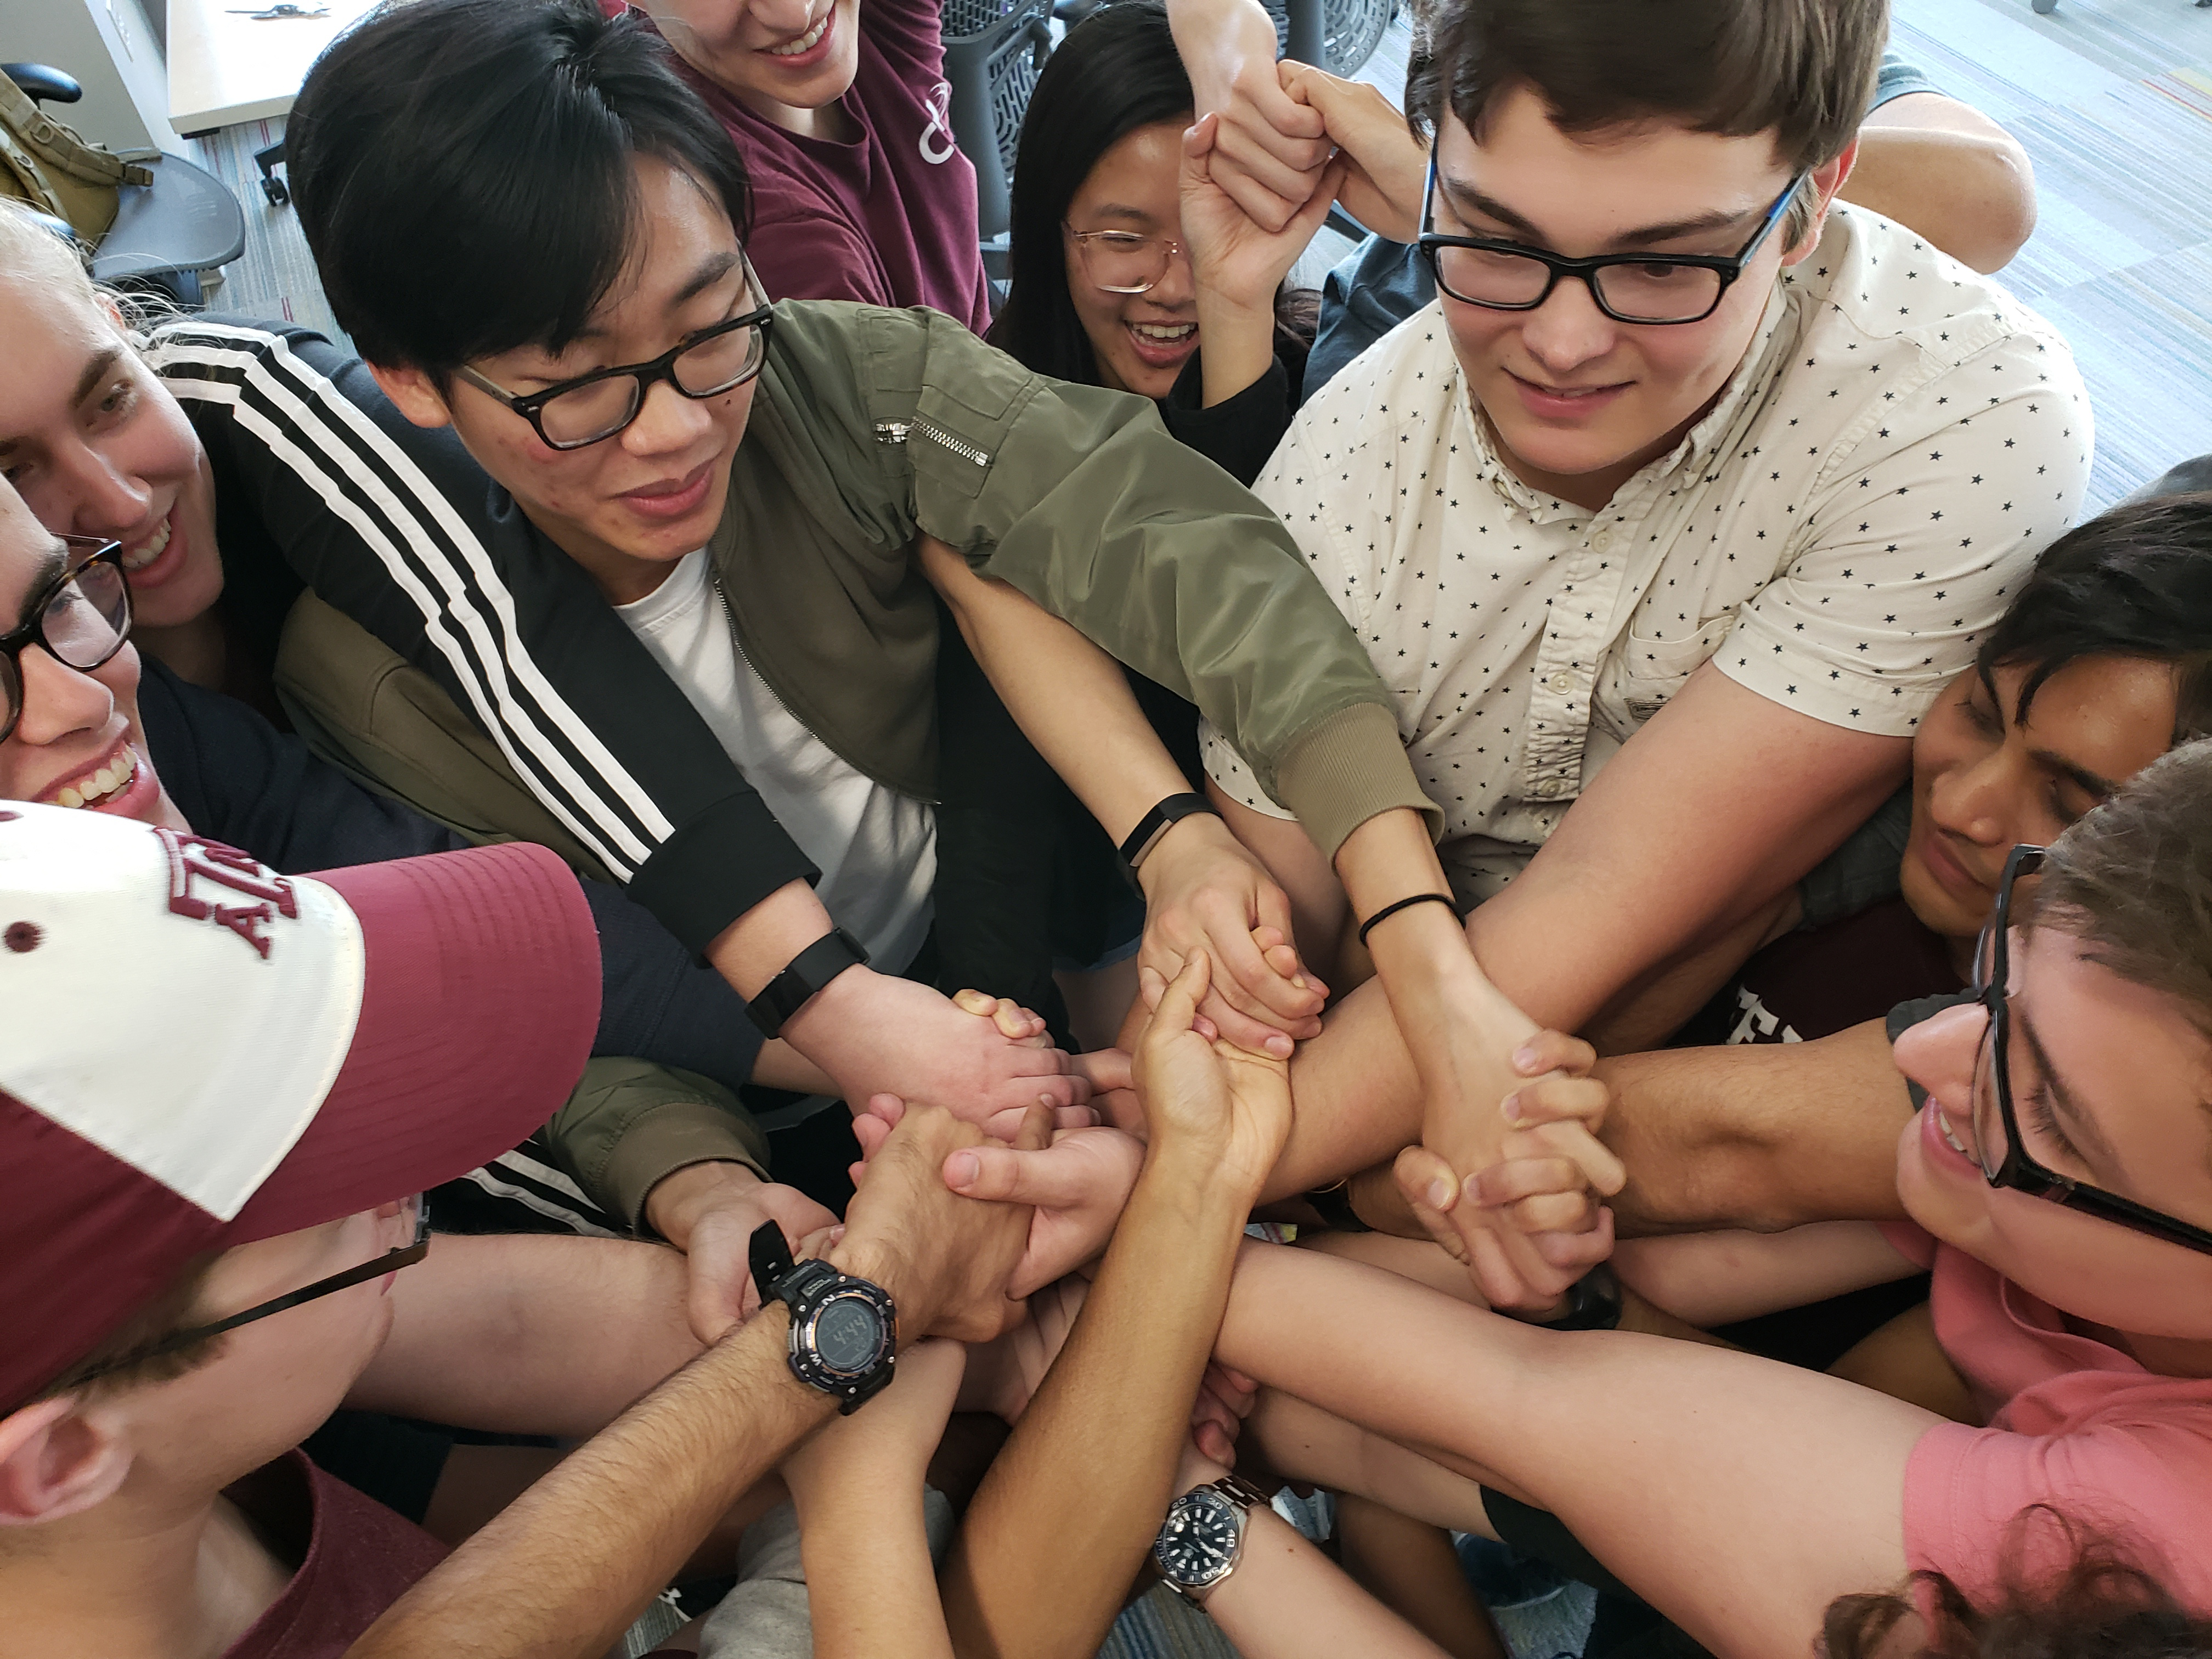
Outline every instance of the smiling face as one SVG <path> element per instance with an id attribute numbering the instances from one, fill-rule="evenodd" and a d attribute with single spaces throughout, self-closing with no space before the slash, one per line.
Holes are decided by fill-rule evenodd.
<path id="1" fill-rule="evenodd" d="M 1162 277 L 1143 295 L 1118 294 L 1100 289 L 1091 281 L 1073 233 L 1108 230 L 1182 241 L 1177 183 L 1183 123 L 1163 122 L 1134 129 L 1103 152 L 1069 203 L 1064 234 L 1070 300 L 1091 344 L 1102 385 L 1157 399 L 1168 396 L 1184 365 L 1199 349 L 1194 281 L 1188 257 L 1180 252 L 1170 258 Z"/>
<path id="2" fill-rule="evenodd" d="M 188 828 L 165 794 L 147 752 L 136 702 L 140 671 L 137 651 L 128 644 L 98 668 L 82 672 L 64 665 L 36 643 L 24 645 L 19 657 L 24 707 L 14 731 L 0 744 L 0 798 L 82 808 L 179 829 Z M 0 633 L 11 633 L 28 621 L 27 611 L 66 567 L 64 546 L 34 520 L 15 492 L 0 486 Z"/>
<path id="3" fill-rule="evenodd" d="M 9 342 L 9 373 L 0 380 L 0 470 L 47 529 L 121 541 L 137 626 L 157 629 L 178 626 L 204 613 L 220 595 L 223 576 L 215 535 L 213 480 L 206 455 L 182 410 L 159 378 L 148 370 L 112 314 L 72 289 L 35 282 L 23 272 L 0 283 L 0 336 Z"/>
<path id="4" fill-rule="evenodd" d="M 2139 659 L 2099 656 L 2072 661 L 2043 683 L 2021 721 L 2017 700 L 2031 670 L 2026 665 L 1998 666 L 1985 684 L 1978 669 L 1959 675 L 1923 718 L 1913 745 L 1913 823 L 1899 869 L 1903 892 L 1914 914 L 1929 927 L 1952 939 L 1971 942 L 1989 915 L 2006 857 L 2015 844 L 2045 845 L 2168 748 L 2175 721 L 2175 678 L 2172 665 Z"/>
<path id="5" fill-rule="evenodd" d="M 815 111 L 840 100 L 854 82 L 858 59 L 858 0 L 658 0 L 647 8 L 683 57 L 755 112 L 773 121 L 788 111 Z"/>
<path id="6" fill-rule="evenodd" d="M 1792 248 L 1780 228 L 1758 250 L 1710 317 L 1688 325 L 1624 325 L 1605 316 L 1582 281 L 1563 280 L 1534 311 L 1504 312 L 1443 297 L 1443 316 L 1471 392 L 1493 428 L 1507 465 L 1529 485 L 1595 509 L 1643 465 L 1668 453 L 1723 389 L 1749 348 L 1781 268 L 1809 254 L 1821 228 L 1819 218 Z M 1766 136 L 1725 138 L 1664 123 L 1571 138 L 1554 127 L 1534 91 L 1522 86 L 1499 100 L 1479 143 L 1455 116 L 1446 115 L 1437 136 L 1435 231 L 1508 240 L 1570 258 L 1637 252 L 1733 256 L 1748 241 L 1790 178 Z M 1848 171 L 1848 156 L 1813 174 L 1825 200 Z"/>
<path id="7" fill-rule="evenodd" d="M 613 436 L 574 450 L 556 451 L 540 441 L 530 422 L 484 391 L 456 377 L 442 392 L 420 371 L 374 368 L 376 377 L 409 419 L 422 426 L 451 422 L 474 459 L 514 497 L 530 520 L 589 572 L 611 603 L 627 603 L 653 591 L 678 560 L 705 544 L 722 516 L 732 460 L 743 436 L 757 380 L 705 399 L 689 399 L 665 381 L 653 385 L 632 424 Z M 470 366 L 510 394 L 522 396 L 609 366 L 651 361 L 692 333 L 756 307 L 762 301 L 748 287 L 735 231 L 721 205 L 685 174 L 653 158 L 637 157 L 640 228 L 631 259 L 577 340 L 558 355 L 532 345 Z"/>
<path id="8" fill-rule="evenodd" d="M 2044 1166 L 2200 1226 L 2212 1229 L 2212 1047 L 2173 998 L 2129 981 L 2088 957 L 2073 937 L 2045 926 L 2013 935 L 2008 1069 L 2025 1149 Z M 1910 1215 L 1930 1233 L 1990 1266 L 2032 1294 L 2078 1317 L 2131 1334 L 2212 1339 L 2212 1257 L 2014 1190 L 1990 1188 L 1978 1161 L 1977 1121 L 1995 1123 L 1990 1069 L 1984 1055 L 1988 1017 L 1978 1006 L 1949 1009 L 1908 1030 L 1894 1044 L 1899 1068 L 1929 1092 L 1929 1105 L 1907 1125 L 1899 1144 L 1899 1192 Z"/>

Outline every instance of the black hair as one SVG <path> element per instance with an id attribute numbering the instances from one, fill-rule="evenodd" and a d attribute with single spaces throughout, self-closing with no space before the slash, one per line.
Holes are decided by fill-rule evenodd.
<path id="1" fill-rule="evenodd" d="M 2122 505 L 2067 532 L 2047 546 L 2011 605 L 1978 649 L 1977 665 L 1986 685 L 1995 668 L 2027 666 L 2013 720 L 2024 723 L 2037 691 L 2067 665 L 2087 657 L 2124 657 L 2169 663 L 2177 670 L 2173 744 L 2212 734 L 2212 493 L 2170 495 Z"/>
<path id="2" fill-rule="evenodd" d="M 1036 372 L 1083 384 L 1098 384 L 1095 352 L 1070 300 L 1062 227 L 1071 202 L 1104 152 L 1133 130 L 1163 122 L 1188 123 L 1195 106 L 1192 88 L 1174 42 L 1164 0 L 1115 0 L 1074 27 L 1048 60 L 1034 90 L 1020 136 L 1010 205 L 1009 296 L 988 332 L 989 341 Z"/>
<path id="3" fill-rule="evenodd" d="M 335 316 L 368 362 L 446 374 L 462 363 L 533 343 L 558 353 L 576 337 L 625 265 L 641 221 L 633 156 L 651 155 L 682 172 L 724 207 L 740 237 L 749 229 L 749 191 L 743 163 L 726 131 L 674 70 L 672 51 L 643 21 L 628 15 L 608 20 L 592 0 L 419 0 L 380 9 L 326 50 L 309 74 L 287 125 L 288 167 L 294 198 Z"/>

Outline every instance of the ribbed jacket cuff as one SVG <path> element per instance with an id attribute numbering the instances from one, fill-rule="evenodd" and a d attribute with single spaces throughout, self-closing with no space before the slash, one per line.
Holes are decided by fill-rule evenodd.
<path id="1" fill-rule="evenodd" d="M 1425 816 L 1432 840 L 1442 832 L 1443 813 L 1418 785 L 1391 711 L 1379 703 L 1360 702 L 1327 718 L 1297 739 L 1279 768 L 1274 797 L 1297 817 L 1320 850 L 1332 861 L 1346 839 L 1366 820 L 1390 810 L 1410 807 Z"/>

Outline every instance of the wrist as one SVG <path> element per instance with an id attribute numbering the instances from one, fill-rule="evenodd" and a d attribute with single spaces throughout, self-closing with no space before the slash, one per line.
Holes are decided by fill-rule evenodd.
<path id="1" fill-rule="evenodd" d="M 1155 1125 L 1132 1202 L 1141 1197 L 1200 1223 L 1233 1217 L 1240 1224 L 1254 1207 L 1273 1161 L 1256 1172 L 1247 1169 L 1224 1139 L 1179 1133 Z"/>
<path id="2" fill-rule="evenodd" d="M 759 1188 L 763 1183 L 758 1174 L 747 1164 L 718 1160 L 687 1165 L 662 1177 L 648 1192 L 642 1207 L 643 1220 L 652 1231 L 680 1250 L 687 1249 L 692 1231 L 706 1211 L 722 1200 Z"/>
<path id="3" fill-rule="evenodd" d="M 844 1036 L 866 1029 L 866 1012 L 883 988 L 884 976 L 863 963 L 843 970 L 786 1019 L 779 1036 L 815 1064 L 834 1072 L 836 1054 Z"/>
<path id="4" fill-rule="evenodd" d="M 896 1339 L 902 1350 L 927 1334 L 938 1310 L 921 1302 L 916 1287 L 903 1284 L 899 1255 L 871 1239 L 848 1233 L 821 1258 L 841 1274 L 866 1281 L 889 1295 L 896 1310 Z"/>
<path id="5" fill-rule="evenodd" d="M 1168 872 L 1185 860 L 1241 846 L 1216 812 L 1194 811 L 1168 825 L 1152 842 L 1137 872 L 1138 885 L 1149 899 Z"/>

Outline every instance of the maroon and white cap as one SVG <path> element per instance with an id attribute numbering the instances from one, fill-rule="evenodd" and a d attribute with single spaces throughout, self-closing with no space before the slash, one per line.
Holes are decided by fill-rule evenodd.
<path id="1" fill-rule="evenodd" d="M 550 850 L 517 843 L 289 878 L 233 849 L 190 835 L 82 811 L 0 804 L 0 1415 L 88 1353 L 198 1254 L 320 1224 L 451 1180 L 517 1145 L 555 1111 L 580 1074 L 597 1028 L 600 982 L 596 927 L 574 877 Z"/>

